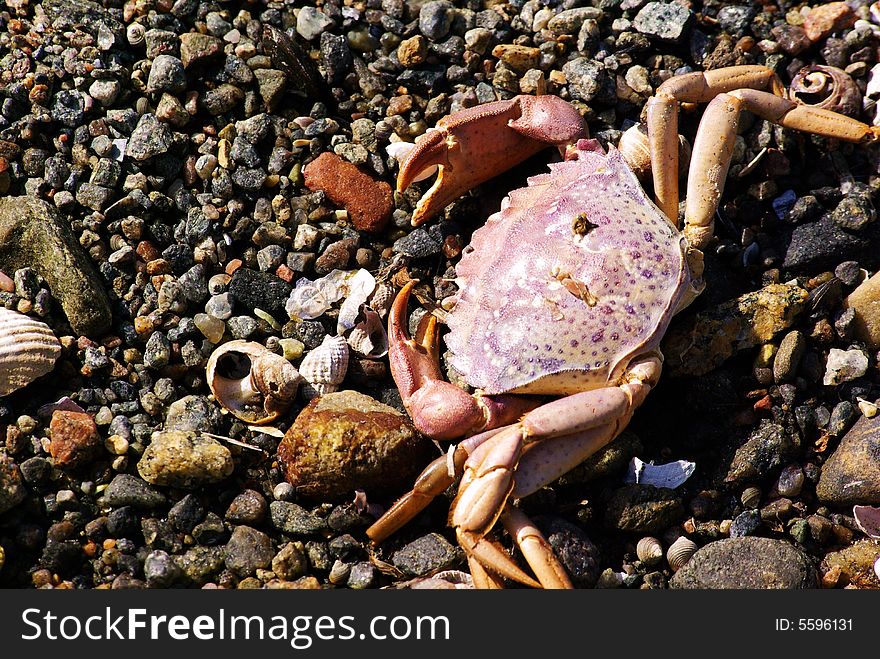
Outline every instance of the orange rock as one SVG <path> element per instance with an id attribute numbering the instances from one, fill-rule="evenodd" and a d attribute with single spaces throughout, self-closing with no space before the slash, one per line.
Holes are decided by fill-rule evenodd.
<path id="1" fill-rule="evenodd" d="M 92 417 L 88 413 L 63 410 L 55 410 L 52 415 L 50 426 L 51 440 L 49 446 L 49 452 L 57 466 L 64 468 L 73 468 L 90 461 L 101 447 L 101 442 L 97 427 Z"/>
<path id="2" fill-rule="evenodd" d="M 805 18 L 803 26 L 809 39 L 815 42 L 820 40 L 837 31 L 851 27 L 856 19 L 856 15 L 845 2 L 832 2 L 825 4 L 821 4 L 811 9 Z"/>
<path id="3" fill-rule="evenodd" d="M 383 181 L 377 181 L 353 164 L 332 153 L 324 152 L 303 169 L 305 185 L 312 191 L 322 190 L 332 202 L 345 208 L 348 212 L 355 229 L 374 233 L 382 231 L 386 226 L 394 207 L 391 186 Z"/>

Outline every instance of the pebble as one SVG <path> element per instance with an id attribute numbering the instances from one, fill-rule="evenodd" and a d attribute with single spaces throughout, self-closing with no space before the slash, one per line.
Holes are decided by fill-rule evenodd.
<path id="1" fill-rule="evenodd" d="M 447 569 L 453 569 L 461 563 L 464 557 L 461 549 L 452 545 L 441 535 L 437 533 L 430 533 L 416 539 L 397 550 L 391 555 L 391 563 L 409 577 L 423 576 Z"/>
<path id="2" fill-rule="evenodd" d="M 322 190 L 331 201 L 345 208 L 348 212 L 354 227 L 359 230 L 374 233 L 380 232 L 386 227 L 394 208 L 392 192 L 389 184 L 384 181 L 377 181 L 360 170 L 353 164 L 332 153 L 324 152 L 304 168 L 303 173 L 306 186 L 311 190 Z"/>
<path id="3" fill-rule="evenodd" d="M 225 548 L 219 547 L 198 546 L 187 550 L 184 554 L 173 557 L 175 563 L 185 578 L 194 586 L 203 586 L 216 576 L 225 566 Z"/>
<path id="4" fill-rule="evenodd" d="M 319 497 L 323 500 L 337 500 L 350 497 L 355 489 L 362 489 L 372 492 L 397 492 L 410 485 L 414 477 L 431 459 L 430 445 L 413 427 L 407 417 L 396 410 L 356 391 L 340 391 L 316 398 L 297 416 L 278 448 L 278 457 L 287 479 L 301 496 Z"/>
<path id="5" fill-rule="evenodd" d="M 180 58 L 183 66 L 187 69 L 203 65 L 222 56 L 223 52 L 223 43 L 221 39 L 214 36 L 193 32 L 188 32 L 180 35 Z"/>
<path id="6" fill-rule="evenodd" d="M 840 572 L 836 585 L 841 586 L 849 585 L 860 588 L 875 590 L 880 587 L 880 576 L 875 571 L 875 563 L 880 552 L 880 540 L 860 539 L 850 546 L 828 553 L 823 558 L 820 568 L 824 573 L 835 568 Z"/>
<path id="7" fill-rule="evenodd" d="M 760 537 L 742 537 L 718 540 L 702 546 L 681 569 L 677 571 L 670 581 L 670 588 L 687 589 L 805 589 L 817 587 L 817 575 L 810 558 L 788 542 Z"/>
<path id="8" fill-rule="evenodd" d="M 763 419 L 758 427 L 750 435 L 746 442 L 736 450 L 730 464 L 725 481 L 732 484 L 739 484 L 756 481 L 795 458 L 800 447 L 800 442 L 797 436 L 779 424 Z"/>
<path id="9" fill-rule="evenodd" d="M 693 12 L 681 5 L 676 3 L 648 2 L 636 15 L 632 25 L 636 31 L 647 36 L 671 43 L 678 42 L 685 38 L 695 20 Z"/>
<path id="10" fill-rule="evenodd" d="M 578 33 L 585 21 L 590 20 L 598 21 L 602 19 L 604 15 L 603 11 L 596 7 L 578 7 L 564 10 L 549 19 L 546 26 L 552 33 L 559 36 L 567 34 L 574 35 Z"/>
<path id="11" fill-rule="evenodd" d="M 166 124 L 159 121 L 155 114 L 145 113 L 141 117 L 126 146 L 125 155 L 138 161 L 144 161 L 167 152 L 171 146 L 173 137 L 171 131 Z"/>
<path id="12" fill-rule="evenodd" d="M 854 312 L 855 316 L 853 324 L 853 329 L 856 336 L 874 350 L 880 348 L 880 271 L 871 277 L 866 279 L 854 290 L 850 293 L 844 301 L 844 306 Z"/>
<path id="13" fill-rule="evenodd" d="M 322 12 L 315 8 L 306 6 L 300 9 L 297 15 L 296 26 L 296 32 L 301 36 L 308 41 L 312 41 L 333 25 L 333 20 L 331 19 Z"/>
<path id="14" fill-rule="evenodd" d="M 0 197 L 0 269 L 11 272 L 26 267 L 33 268 L 45 281 L 61 305 L 73 331 L 80 335 L 99 336 L 108 331 L 112 318 L 110 306 L 103 284 L 90 259 L 69 227 L 54 208 L 42 200 L 29 197 L 8 197 Z"/>
<path id="15" fill-rule="evenodd" d="M 272 312 L 282 312 L 292 289 L 289 283 L 272 274 L 261 272 L 247 268 L 240 268 L 233 274 L 229 284 L 228 293 L 233 300 L 244 309 L 251 310 L 257 307 Z"/>
<path id="16" fill-rule="evenodd" d="M 268 505 L 264 497 L 257 490 L 248 489 L 237 495 L 232 501 L 226 511 L 224 517 L 229 522 L 235 524 L 258 525 L 262 523 L 265 518 L 268 511 Z"/>
<path id="17" fill-rule="evenodd" d="M 271 539 L 264 533 L 246 525 L 240 525 L 235 528 L 229 541 L 225 547 L 225 566 L 239 577 L 251 576 L 255 574 L 258 569 L 264 569 L 269 567 L 275 554 Z"/>
<path id="18" fill-rule="evenodd" d="M 866 372 L 869 365 L 868 356 L 860 349 L 843 350 L 836 348 L 830 348 L 825 367 L 825 374 L 822 381 L 825 386 L 833 386 L 862 377 Z"/>
<path id="19" fill-rule="evenodd" d="M 568 82 L 568 88 L 573 98 L 588 103 L 595 101 L 602 103 L 612 102 L 615 97 L 613 78 L 609 77 L 601 63 L 583 57 L 579 57 L 567 62 L 562 69 Z"/>
<path id="20" fill-rule="evenodd" d="M 835 265 L 843 260 L 858 260 L 861 255 L 870 249 L 871 239 L 865 230 L 858 235 L 845 231 L 836 224 L 830 216 L 824 216 L 818 221 L 800 224 L 794 228 L 789 246 L 786 251 L 782 267 L 787 270 L 799 272 L 820 272 Z"/>
<path id="21" fill-rule="evenodd" d="M 648 485 L 631 484 L 617 489 L 612 495 L 605 510 L 605 520 L 607 525 L 618 530 L 637 533 L 658 533 L 684 518 L 684 510 L 681 498 L 672 490 Z"/>
<path id="22" fill-rule="evenodd" d="M 300 505 L 285 501 L 276 500 L 269 504 L 270 519 L 273 527 L 284 533 L 292 535 L 310 535 L 320 533 L 327 529 L 326 522 L 308 511 Z"/>
<path id="23" fill-rule="evenodd" d="M 191 533 L 195 526 L 201 522 L 205 517 L 206 511 L 198 497 L 191 493 L 185 495 L 171 507 L 168 513 L 168 520 L 174 528 L 184 533 Z"/>
<path id="24" fill-rule="evenodd" d="M 780 344 L 773 361 L 773 373 L 775 382 L 780 383 L 788 381 L 794 378 L 806 347 L 806 339 L 803 333 L 799 331 L 793 331 L 786 334 Z"/>
<path id="25" fill-rule="evenodd" d="M 402 66 L 409 68 L 421 65 L 425 60 L 428 53 L 428 42 L 423 35 L 416 35 L 408 39 L 403 40 L 398 47 L 397 52 L 398 58 Z"/>
<path id="26" fill-rule="evenodd" d="M 147 92 L 152 93 L 158 93 L 167 92 L 171 94 L 179 94 L 187 89 L 187 80 L 182 61 L 176 57 L 169 55 L 159 55 L 152 62 L 147 83 Z"/>
<path id="27" fill-rule="evenodd" d="M 851 27 L 856 19 L 856 15 L 845 2 L 830 2 L 816 6 L 810 9 L 804 19 L 803 27 L 807 36 L 811 41 L 816 42 L 830 35 L 831 33 Z"/>
<path id="28" fill-rule="evenodd" d="M 309 565 L 307 555 L 303 543 L 297 541 L 293 541 L 285 544 L 272 559 L 271 564 L 271 568 L 278 578 L 291 581 L 301 577 L 307 573 Z"/>
<path id="29" fill-rule="evenodd" d="M 97 426 L 92 416 L 86 413 L 61 410 L 55 410 L 52 415 L 50 426 L 50 435 L 49 452 L 56 466 L 67 469 L 74 469 L 91 461 L 97 454 L 103 444 L 99 435 Z"/>
<path id="30" fill-rule="evenodd" d="M 0 515 L 14 508 L 25 499 L 27 492 L 26 488 L 22 480 L 22 475 L 18 466 L 11 458 L 4 454 L 0 453 Z"/>
<path id="31" fill-rule="evenodd" d="M 162 550 L 156 550 L 149 553 L 144 560 L 144 574 L 148 587 L 153 588 L 167 588 L 173 584 L 179 577 L 180 573 L 180 569 L 169 554 Z"/>
<path id="32" fill-rule="evenodd" d="M 104 491 L 103 498 L 107 506 L 115 507 L 130 506 L 137 509 L 151 509 L 166 505 L 166 498 L 163 494 L 141 479 L 132 475 L 123 473 L 116 475 Z"/>
<path id="33" fill-rule="evenodd" d="M 165 431 L 154 433 L 137 466 L 138 472 L 144 480 L 151 484 L 168 486 L 186 489 L 193 489 L 207 483 L 216 483 L 229 476 L 234 468 L 231 452 L 217 440 L 198 434 L 179 431 Z"/>
<path id="34" fill-rule="evenodd" d="M 842 438 L 839 444 L 823 465 L 816 488 L 816 495 L 823 502 L 838 506 L 865 505 L 880 505 L 880 462 L 876 459 L 880 452 L 880 416 L 869 418 L 862 416 Z"/>
<path id="35" fill-rule="evenodd" d="M 394 252 L 402 254 L 411 258 L 425 258 L 441 252 L 443 247 L 443 237 L 440 232 L 439 226 L 435 225 L 427 228 L 423 227 L 418 227 L 399 239 L 393 244 L 392 248 Z"/>
<path id="36" fill-rule="evenodd" d="M 438 41 L 446 37 L 449 32 L 455 17 L 456 10 L 454 5 L 447 0 L 433 0 L 424 4 L 420 9 L 418 23 L 421 33 L 429 39 L 433 41 Z"/>
<path id="37" fill-rule="evenodd" d="M 599 578 L 600 551 L 581 528 L 562 519 L 556 517 L 548 519 L 540 519 L 538 523 L 540 530 L 545 536 L 550 546 L 565 568 L 575 587 L 580 588 L 594 588 Z"/>

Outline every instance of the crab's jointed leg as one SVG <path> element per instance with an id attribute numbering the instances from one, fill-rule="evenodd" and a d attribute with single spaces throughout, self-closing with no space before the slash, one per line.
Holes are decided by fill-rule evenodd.
<path id="1" fill-rule="evenodd" d="M 513 99 L 488 103 L 463 110 L 440 120 L 435 128 L 421 138 L 400 169 L 396 186 L 399 191 L 406 189 L 423 169 L 438 165 L 438 174 L 435 183 L 420 200 L 413 213 L 411 224 L 418 226 L 470 189 L 523 161 L 550 145 L 565 147 L 589 135 L 584 120 L 570 104 L 555 96 L 518 96 Z"/>
<path id="2" fill-rule="evenodd" d="M 691 246 L 699 249 L 705 246 L 712 234 L 713 217 L 722 193 L 733 150 L 741 110 L 748 110 L 767 120 L 787 128 L 853 142 L 874 140 L 880 138 L 880 129 L 830 111 L 799 104 L 785 98 L 785 91 L 775 72 L 758 64 L 691 73 L 671 78 L 658 87 L 656 95 L 648 101 L 647 120 L 656 203 L 675 225 L 678 217 L 678 107 L 680 103 L 709 103 L 699 127 L 693 147 L 688 177 L 684 232 Z"/>

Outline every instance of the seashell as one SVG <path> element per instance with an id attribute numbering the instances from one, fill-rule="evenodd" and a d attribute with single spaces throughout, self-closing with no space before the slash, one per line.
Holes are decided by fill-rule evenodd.
<path id="1" fill-rule="evenodd" d="M 250 424 L 265 424 L 274 420 L 288 409 L 293 401 L 302 378 L 293 365 L 283 357 L 272 352 L 258 343 L 236 340 L 219 346 L 212 354 L 207 363 L 206 372 L 208 384 L 217 401 L 236 417 Z"/>
<path id="2" fill-rule="evenodd" d="M 25 315 L 0 307 L 0 396 L 5 396 L 25 386 L 34 380 L 52 371 L 61 350 L 61 344 L 48 325 Z"/>
<path id="3" fill-rule="evenodd" d="M 626 162 L 641 181 L 645 182 L 651 178 L 651 170 L 650 151 L 648 142 L 647 127 L 642 124 L 635 124 L 623 133 L 617 147 Z M 691 145 L 684 136 L 679 135 L 679 178 L 683 177 L 688 169 L 691 156 Z"/>
<path id="4" fill-rule="evenodd" d="M 145 29 L 144 25 L 135 22 L 128 25 L 126 31 L 126 35 L 128 43 L 133 46 L 137 46 L 141 44 L 145 41 Z"/>
<path id="5" fill-rule="evenodd" d="M 740 497 L 740 501 L 746 508 L 755 509 L 759 506 L 761 498 L 761 490 L 756 487 L 746 487 L 743 491 Z"/>
<path id="6" fill-rule="evenodd" d="M 388 339 L 384 324 L 376 311 L 364 306 L 362 313 L 363 319 L 354 326 L 347 338 L 348 346 L 357 353 L 368 358 L 377 359 L 386 355 L 388 351 Z"/>
<path id="7" fill-rule="evenodd" d="M 858 86 L 851 76 L 839 68 L 821 65 L 811 65 L 801 69 L 794 77 L 789 89 L 789 95 L 792 100 L 800 104 L 829 110 L 854 117 L 860 113 L 862 106 L 862 94 Z"/>
<path id="8" fill-rule="evenodd" d="M 678 572 L 698 549 L 698 545 L 685 536 L 681 536 L 676 541 L 671 544 L 666 553 L 667 561 L 673 572 Z"/>
<path id="9" fill-rule="evenodd" d="M 390 285 L 384 282 L 378 284 L 368 302 L 370 308 L 377 312 L 380 318 L 384 318 L 390 309 L 394 298 L 394 288 Z"/>
<path id="10" fill-rule="evenodd" d="M 346 297 L 340 308 L 337 323 L 337 334 L 341 334 L 353 328 L 360 315 L 360 308 L 367 300 L 375 289 L 376 283 L 375 278 L 366 269 L 359 269 L 351 274 L 345 281 L 345 293 Z"/>
<path id="11" fill-rule="evenodd" d="M 640 561 L 647 565 L 652 565 L 657 563 L 663 558 L 664 552 L 660 541 L 656 538 L 648 536 L 640 539 L 636 546 L 636 553 Z"/>
<path id="12" fill-rule="evenodd" d="M 310 387 L 306 394 L 314 393 L 321 395 L 336 391 L 346 375 L 349 358 L 349 349 L 346 340 L 340 336 L 331 337 L 326 335 L 321 345 L 311 351 L 305 356 L 300 365 L 300 374 Z"/>

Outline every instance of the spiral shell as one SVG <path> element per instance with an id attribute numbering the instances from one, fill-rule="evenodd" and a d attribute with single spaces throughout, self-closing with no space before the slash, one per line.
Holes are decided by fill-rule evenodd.
<path id="1" fill-rule="evenodd" d="M 740 499 L 741 503 L 747 508 L 752 509 L 756 509 L 760 503 L 761 497 L 761 490 L 756 487 L 747 487 L 742 493 Z"/>
<path id="2" fill-rule="evenodd" d="M 650 180 L 651 172 L 650 151 L 646 126 L 642 124 L 635 124 L 623 133 L 618 144 L 618 148 L 627 163 L 640 180 L 644 182 Z M 684 136 L 679 135 L 679 177 L 684 176 L 688 169 L 691 155 L 691 146 Z"/>
<path id="3" fill-rule="evenodd" d="M 790 99 L 797 103 L 836 112 L 855 117 L 860 113 L 862 106 L 862 94 L 858 86 L 851 76 L 844 71 L 835 67 L 819 65 L 811 65 L 801 69 L 793 78 L 789 90 Z"/>
<path id="4" fill-rule="evenodd" d="M 640 561 L 647 565 L 655 564 L 662 560 L 664 553 L 663 548 L 659 540 L 656 538 L 648 536 L 640 539 L 636 546 L 636 554 Z"/>
<path id="5" fill-rule="evenodd" d="M 321 395 L 336 391 L 346 375 L 349 358 L 349 349 L 346 340 L 340 336 L 332 337 L 326 336 L 321 345 L 309 352 L 302 361 L 299 369 L 300 373 L 312 391 L 306 392 Z"/>
<path id="6" fill-rule="evenodd" d="M 293 401 L 302 378 L 293 365 L 283 357 L 271 352 L 259 343 L 237 340 L 222 345 L 213 352 L 206 366 L 207 382 L 217 402 L 238 418 L 252 424 L 265 424 L 274 420 L 288 409 Z"/>
<path id="7" fill-rule="evenodd" d="M 126 35 L 128 43 L 133 46 L 138 46 L 145 41 L 145 29 L 144 25 L 135 22 L 128 25 L 126 31 Z"/>
<path id="8" fill-rule="evenodd" d="M 368 302 L 369 307 L 378 313 L 379 317 L 383 319 L 390 309 L 394 298 L 394 288 L 388 284 L 383 282 L 378 284 Z"/>
<path id="9" fill-rule="evenodd" d="M 52 371 L 61 349 L 60 343 L 48 325 L 22 314 L 0 307 L 0 396 L 4 396 L 27 385 L 34 380 Z"/>
<path id="10" fill-rule="evenodd" d="M 684 566 L 698 548 L 697 544 L 692 541 L 685 536 L 681 536 L 676 541 L 671 544 L 666 553 L 667 561 L 673 572 L 677 572 L 680 568 Z"/>

